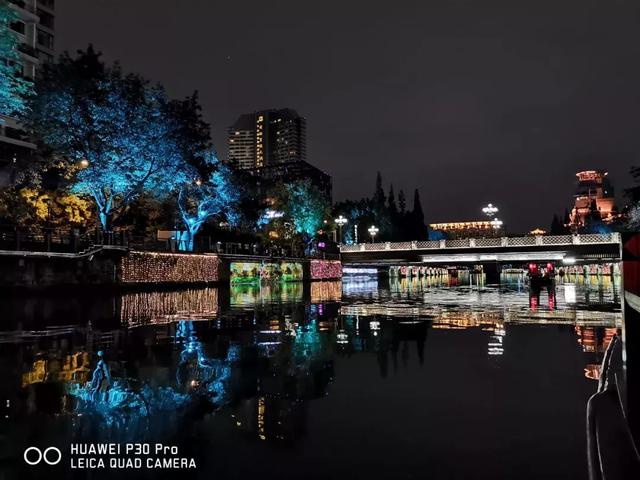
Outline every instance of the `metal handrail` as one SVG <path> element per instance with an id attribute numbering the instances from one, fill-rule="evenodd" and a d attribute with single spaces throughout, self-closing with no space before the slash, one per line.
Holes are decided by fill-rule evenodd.
<path id="1" fill-rule="evenodd" d="M 510 237 L 475 238 L 443 240 L 436 241 L 390 242 L 364 243 L 347 245 L 340 245 L 340 253 L 346 253 L 393 250 L 393 251 L 416 250 L 429 250 L 469 248 L 488 248 L 522 246 L 546 246 L 590 244 L 613 244 L 620 243 L 620 233 L 605 233 L 603 234 L 587 234 L 565 235 Z"/>

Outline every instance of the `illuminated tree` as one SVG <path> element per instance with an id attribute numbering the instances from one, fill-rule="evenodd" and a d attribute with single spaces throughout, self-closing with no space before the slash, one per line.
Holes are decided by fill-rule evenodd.
<path id="1" fill-rule="evenodd" d="M 205 222 L 214 216 L 223 216 L 229 224 L 235 224 L 238 220 L 238 208 L 239 194 L 232 177 L 232 172 L 228 166 L 220 162 L 211 151 L 203 156 L 205 168 L 210 171 L 208 178 L 203 180 L 198 177 L 195 169 L 191 170 L 194 177 L 179 188 L 178 201 L 178 206 L 181 218 L 186 229 L 179 245 L 180 250 L 193 251 L 195 236 Z"/>
<path id="2" fill-rule="evenodd" d="M 99 61 L 99 55 L 90 48 L 74 59 L 64 54 L 58 63 L 44 68 L 42 76 L 38 83 L 30 120 L 30 126 L 55 158 L 65 158 L 75 170 L 75 181 L 71 192 L 92 196 L 95 202 L 100 222 L 105 231 L 110 230 L 112 217 L 121 212 L 137 197 L 146 190 L 158 195 L 166 194 L 185 181 L 187 171 L 180 146 L 175 133 L 179 126 L 175 117 L 171 113 L 164 90 L 159 86 L 150 86 L 146 80 L 135 74 L 123 74 L 119 66 L 106 67 Z"/>
<path id="3" fill-rule="evenodd" d="M 90 201 L 86 200 L 75 195 L 66 193 L 62 191 L 46 192 L 25 188 L 20 191 L 20 195 L 33 210 L 34 220 L 42 224 L 46 223 L 50 226 L 67 226 L 69 225 L 87 227 L 92 218 L 91 206 Z"/>
<path id="4" fill-rule="evenodd" d="M 329 205 L 323 194 L 308 180 L 304 180 L 291 183 L 285 186 L 286 203 L 286 211 L 288 215 L 292 220 L 295 231 L 300 234 L 307 250 L 310 250 L 311 242 L 317 231 L 323 224 L 324 219 L 328 216 Z"/>
<path id="5" fill-rule="evenodd" d="M 8 188 L 0 190 L 0 218 L 5 222 L 12 223 L 16 225 L 32 227 L 36 226 L 63 227 L 71 226 L 78 227 L 88 227 L 92 221 L 92 207 L 91 202 L 75 195 L 67 193 L 61 190 L 57 191 L 45 191 L 33 188 L 23 187 L 25 188 Z"/>
<path id="6" fill-rule="evenodd" d="M 0 60 L 0 104 L 0 115 L 7 116 L 14 116 L 24 114 L 27 109 L 25 97 L 31 92 L 32 83 L 21 76 L 22 66 L 18 49 L 19 41 L 9 26 L 18 18 L 16 13 L 5 0 L 0 0 Z M 5 121 L 0 117 L 0 125 Z"/>
<path id="7" fill-rule="evenodd" d="M 168 101 L 161 87 L 150 87 L 146 81 L 137 75 L 124 75 L 118 65 L 107 67 L 100 61 L 100 56 L 91 46 L 85 51 L 80 51 L 75 58 L 63 53 L 58 63 L 43 67 L 29 125 L 43 138 L 44 147 L 49 150 L 57 169 L 62 158 L 66 160 L 67 172 L 72 172 L 75 182 L 71 191 L 90 195 L 94 198 L 103 228 L 109 231 L 112 217 L 130 211 L 129 206 L 138 199 L 153 202 L 167 196 L 179 186 L 196 177 L 208 177 L 211 172 L 200 154 L 211 147 L 209 126 L 203 121 L 197 93 L 183 100 Z M 130 220 L 132 216 L 127 213 L 121 220 Z"/>

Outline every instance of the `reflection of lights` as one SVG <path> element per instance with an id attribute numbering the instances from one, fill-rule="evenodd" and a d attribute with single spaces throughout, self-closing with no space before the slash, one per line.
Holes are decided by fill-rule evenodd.
<path id="1" fill-rule="evenodd" d="M 599 380 L 600 376 L 600 365 L 594 364 L 588 364 L 584 369 L 584 373 L 586 378 L 594 380 Z"/>
<path id="2" fill-rule="evenodd" d="M 371 330 L 376 331 L 376 330 L 380 330 L 380 322 L 375 320 L 371 320 L 369 324 Z"/>
<path id="3" fill-rule="evenodd" d="M 131 327 L 148 323 L 157 324 L 173 322 L 176 318 L 194 320 L 209 320 L 217 316 L 218 308 L 218 290 L 214 288 L 174 291 L 128 293 L 122 296 L 120 314 L 122 321 Z"/>
<path id="4" fill-rule="evenodd" d="M 258 417 L 257 419 L 258 435 L 261 440 L 266 440 L 265 429 L 265 422 L 264 418 L 265 412 L 265 401 L 264 397 L 258 397 Z"/>
<path id="5" fill-rule="evenodd" d="M 311 303 L 318 303 L 328 301 L 340 301 L 342 294 L 342 283 L 339 281 L 325 281 L 321 282 L 312 282 L 310 289 Z"/>
<path id="6" fill-rule="evenodd" d="M 488 355 L 492 356 L 503 355 L 504 351 L 503 342 L 506 335 L 506 330 L 502 324 L 495 324 L 493 330 L 493 335 L 491 335 L 488 344 Z"/>
<path id="7" fill-rule="evenodd" d="M 562 260 L 563 264 L 568 265 L 570 265 L 575 264 L 576 260 L 575 258 L 571 257 L 564 257 Z"/>
<path id="8" fill-rule="evenodd" d="M 347 344 L 348 342 L 348 337 L 347 333 L 343 330 L 341 330 L 336 334 L 337 339 L 336 343 L 341 344 Z"/>

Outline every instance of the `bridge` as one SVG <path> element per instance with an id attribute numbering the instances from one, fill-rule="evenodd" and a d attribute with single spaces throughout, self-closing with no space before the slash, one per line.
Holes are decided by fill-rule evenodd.
<path id="1" fill-rule="evenodd" d="M 342 245 L 340 249 L 342 262 L 345 266 L 382 267 L 401 264 L 444 266 L 484 265 L 486 271 L 493 269 L 499 270 L 502 264 L 524 264 L 530 262 L 550 262 L 568 265 L 575 264 L 618 262 L 621 258 L 620 234 L 616 233 L 601 234 L 551 235 L 539 236 L 452 239 L 425 241 L 366 243 L 351 245 Z"/>

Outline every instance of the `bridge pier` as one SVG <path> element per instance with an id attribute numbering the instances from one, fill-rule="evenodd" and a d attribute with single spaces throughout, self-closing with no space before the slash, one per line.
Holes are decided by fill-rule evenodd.
<path id="1" fill-rule="evenodd" d="M 498 262 L 492 262 L 488 263 L 482 265 L 485 276 L 485 280 L 486 284 L 500 284 L 500 278 L 502 267 Z"/>

